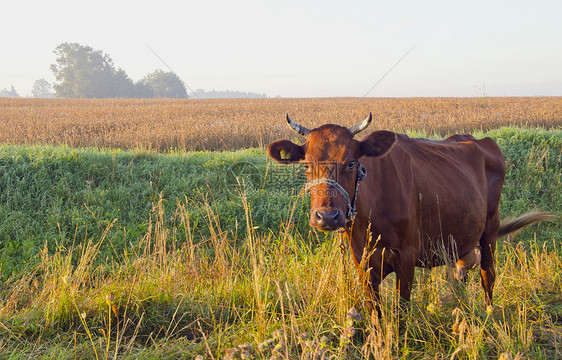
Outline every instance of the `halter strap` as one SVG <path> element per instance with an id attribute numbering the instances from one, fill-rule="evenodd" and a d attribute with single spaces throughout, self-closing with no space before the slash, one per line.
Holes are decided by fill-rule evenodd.
<path id="1" fill-rule="evenodd" d="M 333 180 L 328 178 L 320 178 L 318 179 L 317 179 L 307 183 L 305 189 L 308 193 L 312 187 L 319 185 L 323 183 L 326 183 L 332 186 L 337 190 L 340 192 L 340 193 L 345 199 L 349 206 L 350 202 L 350 198 L 348 193 L 340 184 Z"/>
<path id="2" fill-rule="evenodd" d="M 325 183 L 333 187 L 343 196 L 347 203 L 348 207 L 348 211 L 346 215 L 346 219 L 353 221 L 357 212 L 356 211 L 355 203 L 356 203 L 357 194 L 360 181 L 364 180 L 366 176 L 366 169 L 357 161 L 357 169 L 355 186 L 355 190 L 353 196 L 351 199 L 347 191 L 337 182 L 332 179 L 328 178 L 320 178 L 306 183 L 305 187 L 305 191 L 309 192 L 312 187 Z"/>

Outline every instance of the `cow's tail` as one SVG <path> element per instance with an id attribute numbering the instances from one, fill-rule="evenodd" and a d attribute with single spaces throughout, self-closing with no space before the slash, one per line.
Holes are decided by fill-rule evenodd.
<path id="1" fill-rule="evenodd" d="M 499 237 L 504 236 L 510 233 L 520 229 L 524 227 L 538 222 L 547 221 L 554 221 L 559 217 L 554 214 L 546 212 L 530 212 L 512 220 L 501 222 L 498 234 Z"/>

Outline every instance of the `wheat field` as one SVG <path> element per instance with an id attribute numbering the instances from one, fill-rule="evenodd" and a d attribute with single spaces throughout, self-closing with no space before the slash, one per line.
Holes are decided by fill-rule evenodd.
<path id="1" fill-rule="evenodd" d="M 424 134 L 444 136 L 451 133 L 469 132 L 513 125 L 528 127 L 556 128 L 562 126 L 562 97 L 482 98 L 324 98 L 302 99 L 211 99 L 202 101 L 197 99 L 178 100 L 164 99 L 0 99 L 0 143 L 21 144 L 66 144 L 73 147 L 119 148 L 132 149 L 142 148 L 161 151 L 178 150 L 231 150 L 253 147 L 263 147 L 279 137 L 298 139 L 286 125 L 284 118 L 287 113 L 296 121 L 310 128 L 327 123 L 334 123 L 349 126 L 362 120 L 372 111 L 374 118 L 374 128 L 401 131 L 416 131 Z"/>

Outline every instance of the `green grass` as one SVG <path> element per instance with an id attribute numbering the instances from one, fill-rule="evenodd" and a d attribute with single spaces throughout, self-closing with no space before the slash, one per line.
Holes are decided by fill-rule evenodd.
<path id="1" fill-rule="evenodd" d="M 559 359 L 562 355 L 562 255 L 559 223 L 532 227 L 498 244 L 498 280 L 495 293 L 496 306 L 492 314 L 486 313 L 477 270 L 470 273 L 466 288 L 451 280 L 445 267 L 417 272 L 412 304 L 400 327 L 393 281 L 389 279 L 383 283 L 383 316 L 379 324 L 349 318 L 347 312 L 353 305 L 364 315 L 368 315 L 350 258 L 344 263 L 351 278 L 344 284 L 342 259 L 335 239 L 308 229 L 308 200 L 297 193 L 304 180 L 298 168 L 278 167 L 268 162 L 262 149 L 222 153 L 161 153 L 7 145 L 0 147 L 0 261 L 3 279 L 0 291 L 0 358 L 118 358 L 191 359 L 198 355 L 207 359 L 240 358 L 249 354 L 257 359 L 356 358 L 450 359 L 497 359 L 503 352 L 531 359 Z M 503 148 L 509 170 L 501 205 L 504 216 L 514 216 L 536 208 L 557 212 L 561 203 L 561 174 L 562 132 L 508 128 L 488 132 Z M 110 291 L 115 299 L 106 300 Z M 235 175 L 244 183 L 239 187 Z"/>
<path id="2" fill-rule="evenodd" d="M 65 147 L 19 146 L 0 146 L 0 259 L 0 267 L 4 277 L 33 260 L 46 243 L 49 251 L 91 238 L 99 238 L 109 223 L 115 222 L 102 247 L 102 254 L 109 257 L 122 254 L 129 244 L 137 244 L 148 228 L 148 218 L 153 204 L 162 196 L 168 215 L 166 224 L 179 231 L 177 242 L 185 242 L 185 230 L 174 212 L 180 202 L 187 202 L 190 214 L 190 226 L 197 239 L 207 238 L 210 234 L 209 217 L 210 213 L 220 213 L 221 228 L 233 234 L 245 233 L 244 210 L 239 201 L 237 176 L 243 179 L 255 212 L 256 221 L 264 231 L 278 231 L 281 217 L 286 215 L 285 209 L 304 180 L 295 179 L 282 168 L 273 166 L 265 158 L 263 151 L 247 150 L 228 153 L 214 153 L 210 152 L 161 154 L 137 151 L 74 149 Z M 306 221 L 302 221 L 298 225 L 305 232 Z M 284 178 L 291 180 L 285 184 Z"/>

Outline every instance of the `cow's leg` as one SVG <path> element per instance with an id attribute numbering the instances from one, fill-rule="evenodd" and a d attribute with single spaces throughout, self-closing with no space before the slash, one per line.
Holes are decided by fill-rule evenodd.
<path id="1" fill-rule="evenodd" d="M 382 315 L 380 293 L 380 288 L 381 280 L 380 275 L 376 274 L 374 272 L 369 275 L 370 282 L 366 287 L 366 293 L 368 298 L 367 303 L 373 322 L 375 322 L 375 315 L 379 320 Z"/>
<path id="2" fill-rule="evenodd" d="M 401 256 L 397 263 L 395 267 L 396 277 L 396 288 L 399 294 L 400 298 L 400 307 L 404 310 L 408 308 L 411 295 L 411 291 L 414 277 L 415 267 L 415 259 L 408 254 L 401 254 Z"/>
<path id="3" fill-rule="evenodd" d="M 361 268 L 358 266 L 361 275 L 360 276 L 363 280 L 363 284 L 367 298 L 367 304 L 373 320 L 374 322 L 376 316 L 379 320 L 382 315 L 380 293 L 380 285 L 383 279 L 392 272 L 394 271 L 391 264 L 393 259 L 384 248 L 379 248 L 374 250 L 370 257 L 368 265 L 364 264 L 365 268 Z"/>
<path id="4" fill-rule="evenodd" d="M 412 255 L 411 257 L 407 252 L 403 252 L 397 260 L 395 267 L 396 279 L 396 287 L 399 297 L 399 333 L 402 334 L 405 329 L 406 324 L 405 321 L 405 315 L 410 309 L 410 303 L 411 291 L 413 283 L 415 268 L 415 262 Z"/>
<path id="5" fill-rule="evenodd" d="M 488 240 L 488 244 L 482 248 L 481 272 L 481 280 L 483 288 L 484 288 L 486 305 L 492 305 L 492 294 L 496 276 L 495 269 L 495 261 L 494 257 L 495 247 L 495 238 L 493 242 Z"/>
<path id="6" fill-rule="evenodd" d="M 462 282 L 466 282 L 466 275 L 468 270 L 471 270 L 481 263 L 481 251 L 480 246 L 478 246 L 470 252 L 459 259 L 456 263 L 455 272 L 454 274 L 456 279 Z"/>
<path id="7" fill-rule="evenodd" d="M 493 297 L 492 294 L 496 276 L 495 267 L 495 260 L 494 255 L 496 247 L 497 234 L 499 227 L 500 220 L 499 217 L 499 211 L 496 211 L 494 215 L 491 216 L 487 219 L 485 231 L 482 236 L 480 241 L 481 251 L 481 272 L 480 270 L 481 278 L 481 282 L 484 289 L 486 305 L 491 306 Z"/>

